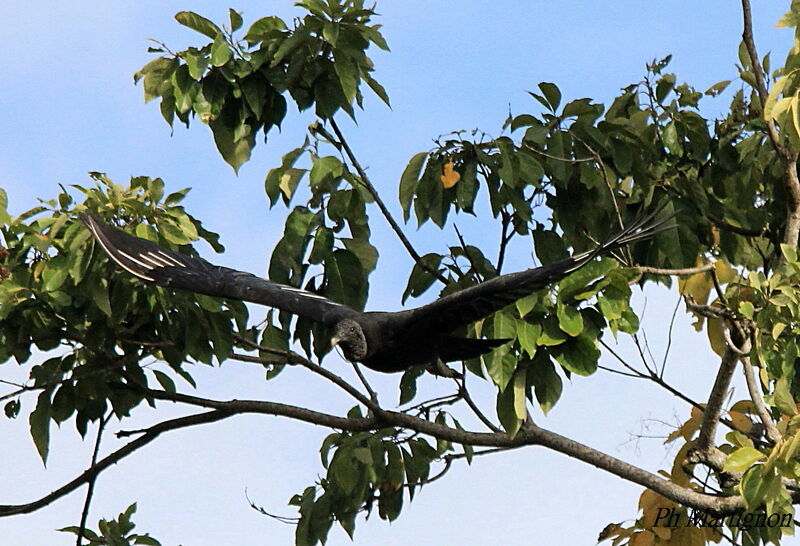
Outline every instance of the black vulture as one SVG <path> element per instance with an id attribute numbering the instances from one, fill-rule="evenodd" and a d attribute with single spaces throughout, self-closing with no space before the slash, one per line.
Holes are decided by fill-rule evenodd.
<path id="1" fill-rule="evenodd" d="M 166 249 L 154 243 L 128 234 L 106 223 L 93 213 L 83 213 L 81 218 L 102 247 L 117 264 L 138 278 L 162 286 L 269 306 L 324 324 L 332 329 L 331 344 L 340 346 L 346 359 L 385 373 L 402 371 L 414 365 L 439 366 L 443 363 L 475 358 L 511 340 L 505 339 L 480 339 L 457 337 L 451 332 L 490 315 L 521 298 L 559 281 L 600 255 L 607 254 L 633 242 L 649 238 L 670 226 L 665 225 L 668 218 L 657 219 L 658 211 L 638 217 L 627 227 L 594 249 L 540 267 L 498 276 L 416 308 L 394 312 L 361 312 L 311 292 L 267 280 L 248 273 L 212 264 L 202 259 L 189 257 Z"/>

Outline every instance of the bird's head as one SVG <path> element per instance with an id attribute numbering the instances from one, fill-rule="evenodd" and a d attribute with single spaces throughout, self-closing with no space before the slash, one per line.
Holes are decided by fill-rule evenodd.
<path id="1" fill-rule="evenodd" d="M 331 339 L 331 345 L 336 347 L 337 343 L 341 347 L 345 357 L 348 361 L 358 362 L 367 356 L 367 342 L 362 327 L 355 321 L 351 319 L 344 319 L 337 323 L 334 328 L 333 335 Z"/>

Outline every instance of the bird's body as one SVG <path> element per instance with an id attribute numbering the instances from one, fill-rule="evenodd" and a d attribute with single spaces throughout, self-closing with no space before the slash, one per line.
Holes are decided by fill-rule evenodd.
<path id="1" fill-rule="evenodd" d="M 654 221 L 655 214 L 642 217 L 594 250 L 536 268 L 499 276 L 417 308 L 396 312 L 361 312 L 311 292 L 266 280 L 251 274 L 220 266 L 165 249 L 154 243 L 128 234 L 105 223 L 93 214 L 83 214 L 82 219 L 109 256 L 123 268 L 139 278 L 163 286 L 269 306 L 324 324 L 333 330 L 332 343 L 340 346 L 346 358 L 380 372 L 399 372 L 412 366 L 464 360 L 479 356 L 509 341 L 505 339 L 480 339 L 456 337 L 451 332 L 490 315 L 517 300 L 558 281 L 599 255 L 608 253 L 632 242 L 647 238 L 664 229 L 664 220 Z"/>

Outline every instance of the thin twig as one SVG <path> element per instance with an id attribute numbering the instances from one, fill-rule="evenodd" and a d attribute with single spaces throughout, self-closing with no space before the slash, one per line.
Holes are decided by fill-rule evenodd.
<path id="1" fill-rule="evenodd" d="M 288 351 L 262 346 L 236 334 L 235 338 L 238 342 L 252 349 L 266 352 L 278 355 L 286 358 L 288 364 L 299 364 L 334 383 L 356 399 L 370 409 L 379 409 L 374 401 L 365 396 L 346 381 L 332 372 L 292 351 Z M 255 357 L 241 358 L 248 355 L 238 355 L 234 353 L 231 357 L 240 360 L 251 361 Z M 262 364 L 272 364 L 269 360 L 258 359 Z"/>
<path id="2" fill-rule="evenodd" d="M 82 513 L 78 531 L 76 545 L 81 546 L 85 531 L 91 502 L 97 478 L 97 473 L 89 479 L 87 492 Z M 99 421 L 97 434 L 93 454 L 91 460 L 90 469 L 96 465 L 102 436 L 106 425 L 111 418 L 114 412 L 110 412 L 107 416 Z"/>
<path id="3" fill-rule="evenodd" d="M 784 185 L 788 195 L 786 202 L 787 218 L 784 232 L 783 243 L 797 249 L 800 233 L 800 180 L 798 176 L 797 165 L 798 153 L 790 144 L 782 145 L 781 138 L 774 120 L 765 116 L 767 131 L 771 142 L 781 162 L 784 173 Z M 752 23 L 752 14 L 749 0 L 742 0 L 743 24 L 742 38 L 750 58 L 753 73 L 756 83 L 756 88 L 763 110 L 768 98 L 768 93 L 762 69 L 753 36 Z M 779 252 L 778 257 L 779 264 L 784 262 L 783 256 Z"/>
<path id="4" fill-rule="evenodd" d="M 424 262 L 419 254 L 414 248 L 384 203 L 370 179 L 353 152 L 333 118 L 328 118 L 331 126 L 338 140 L 353 166 L 356 170 L 364 186 L 372 196 L 388 223 L 417 265 L 446 285 L 448 284 L 447 278 Z"/>
<path id="5" fill-rule="evenodd" d="M 365 388 L 369 394 L 370 398 L 376 406 L 379 404 L 377 394 L 372 388 L 365 377 L 360 368 L 359 365 L 352 361 L 351 363 L 356 374 Z"/>
<path id="6" fill-rule="evenodd" d="M 462 362 L 462 376 L 460 380 L 456 378 L 455 380 L 459 388 L 458 394 L 463 397 L 464 400 L 481 422 L 494 433 L 502 433 L 502 430 L 491 422 L 483 413 L 474 401 L 469 393 L 466 383 L 467 374 L 466 371 L 466 367 Z"/>
<path id="7" fill-rule="evenodd" d="M 781 439 L 781 434 L 777 429 L 774 420 L 766 407 L 762 396 L 760 387 L 756 379 L 750 360 L 749 356 L 742 356 L 741 361 L 748 391 L 758 416 L 765 428 L 766 434 L 769 439 L 773 444 L 777 444 Z"/>
<path id="8" fill-rule="evenodd" d="M 499 276 L 500 275 L 503 267 L 505 256 L 507 246 L 513 235 L 513 230 L 510 235 L 507 233 L 511 220 L 511 215 L 505 209 L 501 210 L 502 222 L 500 244 L 496 269 Z"/>
<path id="9" fill-rule="evenodd" d="M 704 264 L 704 265 L 691 268 L 671 269 L 651 267 L 649 266 L 635 266 L 640 272 L 649 274 L 677 276 L 688 276 L 707 271 L 713 270 L 714 266 L 714 263 Z"/>

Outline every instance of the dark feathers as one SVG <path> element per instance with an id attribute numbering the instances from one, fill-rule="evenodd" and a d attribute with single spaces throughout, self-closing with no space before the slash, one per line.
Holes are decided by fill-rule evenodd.
<path id="1" fill-rule="evenodd" d="M 451 336 L 450 332 L 483 318 L 525 296 L 560 280 L 598 256 L 612 252 L 627 244 L 650 237 L 668 227 L 665 219 L 657 220 L 656 212 L 639 218 L 626 228 L 594 250 L 537 268 L 500 276 L 450 295 L 418 308 L 399 312 L 359 312 L 313 293 L 269 281 L 247 273 L 211 264 L 204 260 L 185 256 L 123 232 L 107 224 L 92 213 L 80 215 L 83 221 L 109 256 L 124 269 L 139 278 L 162 286 L 265 305 L 319 322 L 333 328 L 332 344 L 339 344 L 346 358 L 382 372 L 397 372 L 413 366 L 463 360 L 477 357 L 510 340 L 502 339 L 470 339 Z"/>

